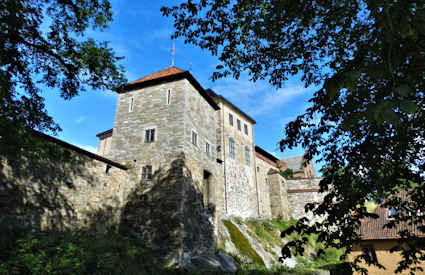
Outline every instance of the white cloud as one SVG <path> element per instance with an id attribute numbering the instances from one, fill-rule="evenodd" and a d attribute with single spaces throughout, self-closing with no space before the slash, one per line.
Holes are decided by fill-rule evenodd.
<path id="1" fill-rule="evenodd" d="M 98 152 L 97 153 L 97 148 L 93 147 L 95 146 L 90 145 L 74 144 L 76 146 L 87 151 L 97 154 Z"/>
<path id="2" fill-rule="evenodd" d="M 75 123 L 79 124 L 87 120 L 88 116 L 82 115 L 83 116 L 79 116 L 76 120 L 75 118 Z"/>
<path id="3" fill-rule="evenodd" d="M 292 85 L 287 87 L 276 90 L 273 90 L 265 93 L 265 94 L 258 103 L 256 107 L 252 109 L 252 115 L 259 115 L 267 113 L 272 111 L 279 107 L 286 105 L 291 102 L 296 98 L 309 90 L 300 85 Z"/>
<path id="4" fill-rule="evenodd" d="M 213 87 L 213 90 L 220 94 L 245 111 L 250 115 L 255 116 L 267 114 L 273 112 L 294 101 L 296 98 L 301 96 L 307 92 L 311 91 L 311 89 L 304 88 L 301 82 L 289 81 L 285 87 L 277 90 L 266 82 L 264 81 L 258 81 L 254 83 L 246 78 L 241 80 L 227 79 L 220 81 L 217 85 Z"/>

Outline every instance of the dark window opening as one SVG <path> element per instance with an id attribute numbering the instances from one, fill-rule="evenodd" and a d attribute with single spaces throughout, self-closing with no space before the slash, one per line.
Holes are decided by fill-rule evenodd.
<path id="1" fill-rule="evenodd" d="M 229 113 L 229 123 L 232 127 L 233 125 L 233 115 Z"/>
<path id="2" fill-rule="evenodd" d="M 198 136 L 196 132 L 192 131 L 192 144 L 196 146 L 197 146 L 197 136 Z"/>
<path id="3" fill-rule="evenodd" d="M 213 204 L 213 195 L 211 183 L 212 175 L 209 171 L 205 170 L 204 169 L 203 176 L 203 200 L 204 208 L 208 209 L 208 211 L 212 211 L 213 207 L 212 202 Z"/>
<path id="4" fill-rule="evenodd" d="M 145 131 L 145 143 L 151 143 L 155 141 L 155 129 L 149 129 Z"/>
<path id="5" fill-rule="evenodd" d="M 145 180 L 152 180 L 152 167 L 151 165 L 147 165 L 142 168 L 142 179 Z"/>
<path id="6" fill-rule="evenodd" d="M 237 127 L 240 132 L 241 129 L 241 122 L 238 118 L 237 120 Z"/>

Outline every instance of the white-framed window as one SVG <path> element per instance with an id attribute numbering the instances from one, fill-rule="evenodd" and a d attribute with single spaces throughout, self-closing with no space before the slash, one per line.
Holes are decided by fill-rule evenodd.
<path id="1" fill-rule="evenodd" d="M 207 142 L 206 141 L 205 151 L 208 156 L 209 156 L 211 151 L 210 148 L 210 144 Z"/>
<path id="2" fill-rule="evenodd" d="M 229 139 L 229 153 L 231 158 L 234 159 L 235 159 L 235 142 L 233 138 L 231 136 Z"/>
<path id="3" fill-rule="evenodd" d="M 142 167 L 142 180 L 152 180 L 152 167 L 151 165 L 147 165 Z"/>
<path id="4" fill-rule="evenodd" d="M 155 136 L 156 133 L 155 128 L 149 128 L 145 130 L 145 143 L 152 143 L 154 142 L 156 137 Z"/>
<path id="5" fill-rule="evenodd" d="M 130 100 L 129 104 L 129 108 L 128 111 L 131 112 L 133 111 L 134 105 L 134 97 L 131 97 Z"/>
<path id="6" fill-rule="evenodd" d="M 229 123 L 232 127 L 233 125 L 233 116 L 230 112 L 229 114 Z"/>
<path id="7" fill-rule="evenodd" d="M 166 104 L 168 105 L 171 104 L 171 91 L 172 90 L 168 89 L 167 92 Z"/>
<path id="8" fill-rule="evenodd" d="M 237 120 L 237 128 L 240 132 L 241 130 L 241 122 L 238 118 Z"/>
<path id="9" fill-rule="evenodd" d="M 244 131 L 247 136 L 248 134 L 248 128 L 247 124 L 244 124 Z"/>
<path id="10" fill-rule="evenodd" d="M 192 144 L 196 146 L 198 145 L 198 135 L 196 131 L 192 130 Z"/>
<path id="11" fill-rule="evenodd" d="M 250 150 L 248 146 L 246 146 L 245 149 L 245 155 L 246 165 L 250 166 Z"/>

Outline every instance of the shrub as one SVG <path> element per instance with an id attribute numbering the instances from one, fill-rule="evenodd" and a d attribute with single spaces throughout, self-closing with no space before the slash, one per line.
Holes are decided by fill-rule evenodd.
<path id="1" fill-rule="evenodd" d="M 147 274 L 157 271 L 162 267 L 155 258 L 152 253 L 146 250 L 140 242 L 115 234 L 97 234 L 85 232 L 67 233 L 50 232 L 46 233 L 29 234 L 23 238 L 16 241 L 12 246 L 0 248 L 9 250 L 1 255 L 0 262 L 0 274 Z"/>

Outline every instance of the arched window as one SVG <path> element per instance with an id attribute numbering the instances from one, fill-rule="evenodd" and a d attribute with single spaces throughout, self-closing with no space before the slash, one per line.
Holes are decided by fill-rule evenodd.
<path id="1" fill-rule="evenodd" d="M 229 139 L 229 149 L 230 157 L 233 159 L 235 159 L 235 143 L 233 138 L 231 136 Z"/>
<path id="2" fill-rule="evenodd" d="M 246 165 L 250 166 L 250 150 L 248 146 L 246 146 L 245 149 L 245 155 Z"/>

